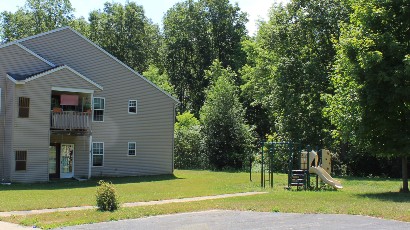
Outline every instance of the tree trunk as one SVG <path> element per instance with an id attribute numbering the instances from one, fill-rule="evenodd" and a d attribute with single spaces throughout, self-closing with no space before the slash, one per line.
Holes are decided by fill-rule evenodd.
<path id="1" fill-rule="evenodd" d="M 403 156 L 402 159 L 402 171 L 403 187 L 402 192 L 407 193 L 409 192 L 408 181 L 408 168 L 407 170 L 408 163 L 407 156 Z"/>

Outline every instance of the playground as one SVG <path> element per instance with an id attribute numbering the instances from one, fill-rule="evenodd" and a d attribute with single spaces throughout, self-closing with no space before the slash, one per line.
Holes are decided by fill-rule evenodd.
<path id="1" fill-rule="evenodd" d="M 260 161 L 258 162 L 260 166 L 260 183 L 262 188 L 265 188 L 267 183 L 272 188 L 274 185 L 274 171 L 286 171 L 288 175 L 288 183 L 286 189 L 291 190 L 294 186 L 298 190 L 302 189 L 307 190 L 317 190 L 324 187 L 323 185 L 327 185 L 336 190 L 344 188 L 340 181 L 335 179 L 331 176 L 332 164 L 331 165 L 332 155 L 328 149 L 317 149 L 315 150 L 309 146 L 302 148 L 299 143 L 289 142 L 278 142 L 260 141 Z M 283 165 L 285 158 L 287 166 L 286 170 L 274 167 L 275 156 L 281 160 Z M 252 161 L 250 161 L 249 173 L 250 177 L 250 181 L 253 181 L 252 174 L 253 169 L 252 165 Z"/>

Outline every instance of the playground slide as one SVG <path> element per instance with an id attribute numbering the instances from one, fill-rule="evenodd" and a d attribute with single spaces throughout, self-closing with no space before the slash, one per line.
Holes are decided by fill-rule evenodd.
<path id="1" fill-rule="evenodd" d="M 343 187 L 340 182 L 340 181 L 333 179 L 322 167 L 318 166 L 319 167 L 310 167 L 309 172 L 318 175 L 324 182 L 333 187 L 337 189 L 342 189 Z"/>
<path id="2" fill-rule="evenodd" d="M 325 169 L 319 166 L 320 167 L 317 167 L 318 170 L 322 172 L 322 174 L 328 178 L 330 180 L 334 181 L 336 185 L 337 184 L 341 186 L 341 182 L 333 178 L 329 175 Z"/>

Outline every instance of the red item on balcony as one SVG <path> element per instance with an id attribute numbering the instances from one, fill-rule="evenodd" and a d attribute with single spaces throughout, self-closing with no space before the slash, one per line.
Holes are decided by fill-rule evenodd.
<path id="1" fill-rule="evenodd" d="M 67 105 L 78 106 L 79 102 L 79 95 L 61 95 L 60 101 L 61 99 L 60 105 Z"/>

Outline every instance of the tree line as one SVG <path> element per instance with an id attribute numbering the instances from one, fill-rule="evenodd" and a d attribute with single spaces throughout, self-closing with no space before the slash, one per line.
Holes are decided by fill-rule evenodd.
<path id="1" fill-rule="evenodd" d="M 250 36 L 246 32 L 247 14 L 236 4 L 231 4 L 229 0 L 184 0 L 176 4 L 164 14 L 162 29 L 146 17 L 143 7 L 135 2 L 123 4 L 106 2 L 101 9 L 90 12 L 88 19 L 74 17 L 74 10 L 69 0 L 27 0 L 25 5 L 13 13 L 5 11 L 1 13 L 0 39 L 3 43 L 69 25 L 180 100 L 175 127 L 175 166 L 182 168 L 244 169 L 247 159 L 255 155 L 257 141 L 269 135 L 275 139 L 299 142 L 303 145 L 318 146 L 331 149 L 335 152 L 335 169 L 338 174 L 403 176 L 403 191 L 408 191 L 407 171 L 410 148 L 410 0 L 293 0 L 287 4 L 272 4 L 268 20 L 259 22 L 257 34 Z"/>

